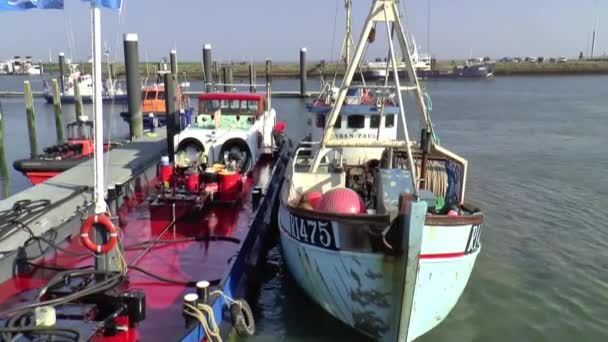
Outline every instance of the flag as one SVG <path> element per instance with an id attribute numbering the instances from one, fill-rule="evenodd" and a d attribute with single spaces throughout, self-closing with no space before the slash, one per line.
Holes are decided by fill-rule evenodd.
<path id="1" fill-rule="evenodd" d="M 121 10 L 123 5 L 123 0 L 83 0 L 81 1 L 88 2 L 96 2 L 98 6 L 100 6 L 112 9 L 116 9 Z"/>
<path id="2" fill-rule="evenodd" d="M 0 11 L 21 11 L 31 9 L 63 9 L 64 5 L 64 0 L 0 0 Z"/>

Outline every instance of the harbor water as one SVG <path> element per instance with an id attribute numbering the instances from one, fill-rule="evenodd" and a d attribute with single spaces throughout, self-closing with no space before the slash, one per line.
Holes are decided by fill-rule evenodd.
<path id="1" fill-rule="evenodd" d="M 487 81 L 436 81 L 423 84 L 433 99 L 432 118 L 441 143 L 469 160 L 469 175 L 465 200 L 482 208 L 488 217 L 482 235 L 482 249 L 467 287 L 458 303 L 443 323 L 419 340 L 427 341 L 604 341 L 608 339 L 608 136 L 608 103 L 605 90 L 608 76 L 566 76 L 562 77 L 501 77 Z M 308 300 L 290 277 L 282 262 L 279 248 L 274 248 L 269 257 L 275 272 L 266 272 L 261 289 L 250 301 L 256 317 L 257 334 L 248 341 L 354 341 L 363 339 Z M 10 172 L 8 192 L 15 193 L 29 186 L 27 179 L 12 168 L 12 162 L 29 155 L 26 117 L 22 98 L 2 99 L 6 149 Z M 296 141 L 307 133 L 308 115 L 305 110 L 305 99 L 274 99 L 273 104 L 280 119 L 286 120 L 288 134 Z M 53 108 L 41 99 L 35 99 L 37 133 L 39 148 L 56 143 Z M 128 125 L 118 116 L 123 107 L 106 105 L 105 121 L 112 140 L 120 140 L 128 134 Z M 0 90 L 22 91 L 23 77 L 1 77 Z M 298 90 L 298 80 L 275 80 L 272 87 L 283 90 Z M 64 125 L 74 120 L 74 106 L 63 105 Z M 34 90 L 41 90 L 42 80 L 32 80 Z M 200 89 L 200 84 L 194 82 L 193 89 Z"/>

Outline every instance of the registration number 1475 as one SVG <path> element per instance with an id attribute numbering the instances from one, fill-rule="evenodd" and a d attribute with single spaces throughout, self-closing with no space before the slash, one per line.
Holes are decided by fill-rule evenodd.
<path id="1" fill-rule="evenodd" d="M 289 235 L 299 241 L 308 244 L 323 248 L 338 250 L 332 224 L 328 221 L 308 219 L 292 215 L 289 215 L 290 222 L 288 230 Z"/>

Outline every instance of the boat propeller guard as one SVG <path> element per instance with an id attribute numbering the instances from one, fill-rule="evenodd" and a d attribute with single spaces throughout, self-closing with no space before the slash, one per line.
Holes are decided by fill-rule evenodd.
<path id="1" fill-rule="evenodd" d="M 107 253 L 115 247 L 117 243 L 117 238 L 118 236 L 116 228 L 108 216 L 104 214 L 97 214 L 90 216 L 86 219 L 81 227 L 80 234 L 81 240 L 87 249 L 97 254 L 103 254 Z M 110 237 L 110 239 L 105 244 L 101 245 L 93 242 L 90 236 L 90 232 L 93 227 L 98 224 L 103 226 L 107 231 Z"/>

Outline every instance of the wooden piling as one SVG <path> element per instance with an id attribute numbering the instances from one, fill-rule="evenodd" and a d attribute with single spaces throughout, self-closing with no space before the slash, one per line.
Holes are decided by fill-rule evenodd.
<path id="1" fill-rule="evenodd" d="M 82 97 L 80 92 L 80 88 L 79 86 L 80 84 L 78 79 L 76 79 L 74 85 L 74 95 L 75 111 L 76 121 L 80 120 L 79 118 L 84 115 L 83 112 L 83 106 Z"/>
<path id="2" fill-rule="evenodd" d="M 220 72 L 221 66 L 217 61 L 213 61 L 212 66 L 212 70 L 211 83 L 214 84 L 220 81 Z M 214 85 L 209 89 L 216 90 Z"/>
<path id="3" fill-rule="evenodd" d="M 266 83 L 270 85 L 272 80 L 272 60 L 270 59 L 266 59 L 265 68 L 265 73 Z"/>
<path id="4" fill-rule="evenodd" d="M 216 78 L 213 74 L 217 64 L 212 59 L 212 48 L 210 44 L 205 44 L 203 50 L 203 78 L 206 85 L 206 91 L 211 93 L 212 89 L 212 83 L 214 83 Z M 213 71 L 212 69 L 213 66 Z"/>
<path id="5" fill-rule="evenodd" d="M 64 143 L 64 136 L 62 120 L 62 113 L 61 100 L 58 82 L 56 78 L 52 80 L 53 97 L 53 101 L 55 117 L 57 140 L 58 144 Z"/>
<path id="6" fill-rule="evenodd" d="M 131 138 L 138 138 L 143 136 L 143 117 L 141 105 L 141 84 L 139 70 L 139 68 L 138 35 L 133 33 L 128 33 L 124 35 L 124 56 L 126 71 L 128 102 L 128 109 L 130 117 L 130 121 L 129 125 Z"/>
<path id="7" fill-rule="evenodd" d="M 177 75 L 166 73 L 164 77 L 165 98 L 166 112 L 167 145 L 167 151 L 170 161 L 174 162 L 174 156 L 175 152 L 174 147 L 174 136 L 180 132 L 180 118 L 179 103 L 177 85 Z"/>
<path id="8" fill-rule="evenodd" d="M 323 80 L 325 76 L 326 62 L 324 59 L 320 61 L 320 76 L 322 80 Z"/>
<path id="9" fill-rule="evenodd" d="M 249 76 L 250 92 L 255 93 L 256 91 L 256 87 L 255 85 L 256 81 L 256 77 L 255 66 L 252 62 L 249 66 Z"/>
<path id="10" fill-rule="evenodd" d="M 170 55 L 170 70 L 172 74 L 176 75 L 178 74 L 177 63 L 176 54 L 176 50 L 171 50 Z"/>
<path id="11" fill-rule="evenodd" d="M 60 52 L 58 57 L 59 63 L 59 68 L 60 78 L 59 80 L 61 88 L 60 88 L 62 93 L 63 92 L 65 88 L 65 83 L 64 85 L 65 79 L 65 72 L 66 74 L 65 65 L 65 56 L 63 52 Z"/>
<path id="12" fill-rule="evenodd" d="M 232 68 L 229 66 L 225 66 L 223 69 L 223 75 L 224 91 L 227 92 L 232 92 L 233 76 L 232 72 Z"/>
<path id="13" fill-rule="evenodd" d="M 303 97 L 307 97 L 308 95 L 306 91 L 307 76 L 306 65 L 306 55 L 307 49 L 303 47 L 300 51 L 300 96 Z"/>
<path id="14" fill-rule="evenodd" d="M 31 86 L 29 81 L 24 81 L 24 93 L 25 103 L 27 118 L 30 146 L 31 158 L 38 156 L 38 150 L 36 137 L 35 120 L 35 113 L 33 104 L 33 100 Z"/>

